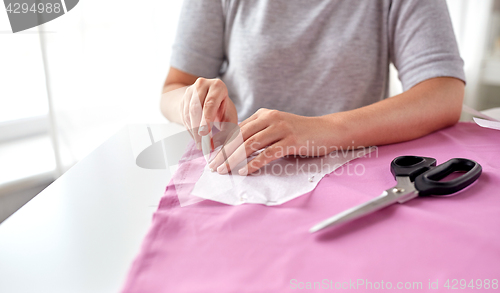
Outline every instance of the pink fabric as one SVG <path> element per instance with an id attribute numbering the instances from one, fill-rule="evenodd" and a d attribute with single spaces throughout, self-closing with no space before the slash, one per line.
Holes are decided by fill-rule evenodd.
<path id="1" fill-rule="evenodd" d="M 297 291 L 294 286 L 320 285 L 343 286 L 353 290 L 353 284 L 371 282 L 373 290 L 382 282 L 385 289 L 389 281 L 394 289 L 401 281 L 404 287 L 409 282 L 422 282 L 422 292 L 429 291 L 429 282 L 437 282 L 439 291 L 449 291 L 444 287 L 446 280 L 463 279 L 469 284 L 470 280 L 500 279 L 500 131 L 482 128 L 472 123 L 460 123 L 454 126 L 413 141 L 380 147 L 377 156 L 366 157 L 353 161 L 352 165 L 361 164 L 365 167 L 364 175 L 332 174 L 325 177 L 315 190 L 280 206 L 272 207 L 257 205 L 230 206 L 209 201 L 181 208 L 172 183 L 168 187 L 153 220 L 151 229 L 145 239 L 141 251 L 131 267 L 123 292 L 280 292 Z M 476 183 L 455 196 L 446 198 L 418 198 L 403 204 L 394 205 L 366 217 L 317 234 L 309 234 L 308 229 L 314 224 L 348 208 L 370 199 L 396 184 L 389 170 L 390 162 L 399 155 L 417 155 L 437 158 L 438 165 L 454 157 L 470 158 L 481 164 L 484 172 Z M 370 291 L 370 284 L 358 286 L 359 292 Z M 462 292 L 475 291 L 469 287 Z M 185 184 L 195 184 L 187 179 Z"/>

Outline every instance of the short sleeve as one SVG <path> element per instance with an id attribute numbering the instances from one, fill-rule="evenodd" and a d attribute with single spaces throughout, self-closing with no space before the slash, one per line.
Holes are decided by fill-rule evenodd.
<path id="1" fill-rule="evenodd" d="M 221 0 L 184 0 L 179 20 L 177 32 L 174 42 L 170 62 L 170 66 L 193 75 L 208 78 L 213 78 L 217 77 L 224 60 L 224 17 Z"/>
<path id="2" fill-rule="evenodd" d="M 399 72 L 399 77 L 405 91 L 424 80 L 437 77 L 454 77 L 465 81 L 465 76 L 463 68 L 464 63 L 460 56 L 451 21 L 445 0 L 392 0 L 389 16 L 389 32 L 390 58 Z"/>

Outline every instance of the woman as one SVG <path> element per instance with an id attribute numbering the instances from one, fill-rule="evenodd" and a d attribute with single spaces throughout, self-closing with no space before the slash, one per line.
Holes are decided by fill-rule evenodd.
<path id="1" fill-rule="evenodd" d="M 164 86 L 161 108 L 166 118 L 185 125 L 199 145 L 200 137 L 208 134 L 213 121 L 240 123 L 240 127 L 244 142 L 235 150 L 248 156 L 257 150 L 266 148 L 245 167 L 239 170 L 242 175 L 254 172 L 266 164 L 285 155 L 312 155 L 314 149 L 346 148 L 353 145 L 360 146 L 381 145 L 411 140 L 456 123 L 460 115 L 464 92 L 463 62 L 459 55 L 445 0 L 252 0 L 185 0 L 171 59 L 171 67 Z M 397 67 L 404 90 L 402 94 L 388 98 L 388 69 L 391 62 Z M 223 156 L 219 155 L 209 165 L 220 173 L 228 172 Z M 238 159 L 233 148 L 227 153 L 229 166 L 234 166 Z M 175 89 L 190 86 L 181 96 L 173 94 Z"/>

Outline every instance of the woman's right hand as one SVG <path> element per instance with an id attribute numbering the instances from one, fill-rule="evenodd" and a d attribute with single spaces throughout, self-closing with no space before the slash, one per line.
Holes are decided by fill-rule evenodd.
<path id="1" fill-rule="evenodd" d="M 219 79 L 207 79 L 199 77 L 195 83 L 187 88 L 180 103 L 180 111 L 183 123 L 192 136 L 196 143 L 197 148 L 201 150 L 201 136 L 205 136 L 209 133 L 214 122 L 230 122 L 236 125 L 238 120 L 237 113 L 234 103 L 229 99 L 227 88 L 223 81 Z"/>

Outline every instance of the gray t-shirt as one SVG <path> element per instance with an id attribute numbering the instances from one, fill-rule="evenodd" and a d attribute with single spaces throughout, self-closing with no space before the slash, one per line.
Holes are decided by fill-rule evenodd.
<path id="1" fill-rule="evenodd" d="M 230 97 L 236 105 L 240 120 L 247 118 L 260 108 L 270 108 L 307 116 L 318 116 L 357 108 L 377 102 L 388 96 L 388 69 L 391 61 L 398 70 L 403 89 L 407 90 L 426 79 L 445 76 L 465 80 L 462 60 L 459 54 L 445 0 L 185 0 L 183 6 L 171 59 L 171 66 L 187 73 L 206 78 L 220 77 L 226 84 Z"/>

